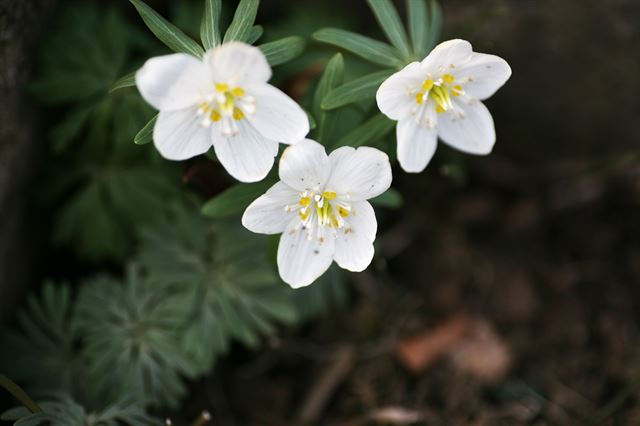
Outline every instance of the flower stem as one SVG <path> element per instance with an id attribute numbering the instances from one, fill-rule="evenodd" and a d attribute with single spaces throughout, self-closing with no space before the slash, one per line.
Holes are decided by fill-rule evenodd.
<path id="1" fill-rule="evenodd" d="M 4 388 L 10 393 L 23 405 L 27 408 L 33 413 L 37 413 L 42 411 L 38 404 L 33 401 L 23 389 L 3 374 L 0 374 L 0 387 Z"/>

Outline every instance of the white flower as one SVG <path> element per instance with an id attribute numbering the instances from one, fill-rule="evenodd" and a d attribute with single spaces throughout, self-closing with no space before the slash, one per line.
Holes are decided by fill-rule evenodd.
<path id="1" fill-rule="evenodd" d="M 301 140 L 309 132 L 309 123 L 306 113 L 287 95 L 267 83 L 271 76 L 271 70 L 264 55 L 258 48 L 238 42 L 231 42 L 207 51 L 202 60 L 186 54 L 178 53 L 149 59 L 136 74 L 136 84 L 143 98 L 154 107 L 160 111 L 153 132 L 154 144 L 163 157 L 172 160 L 183 160 L 206 152 L 212 145 L 220 162 L 233 177 L 244 182 L 258 181 L 268 175 L 278 151 L 278 142 L 291 144 Z"/>
<path id="2" fill-rule="evenodd" d="M 242 218 L 243 225 L 253 232 L 267 234 L 281 234 L 277 257 L 278 269 L 283 280 L 294 288 L 309 285 L 329 268 L 334 259 L 341 268 L 356 272 L 364 270 L 371 262 L 374 252 L 373 244 L 376 235 L 377 225 L 374 210 L 366 200 L 381 194 L 389 188 L 392 178 L 389 160 L 385 153 L 371 147 L 342 147 L 334 150 L 328 157 L 322 145 L 310 139 L 305 139 L 295 145 L 288 147 L 281 156 L 279 167 L 280 180 L 246 209 Z"/>
<path id="3" fill-rule="evenodd" d="M 493 95 L 510 77 L 511 70 L 505 59 L 492 55 L 473 52 L 471 44 L 463 40 L 450 40 L 440 44 L 421 62 L 413 62 L 384 81 L 378 90 L 376 96 L 379 109 L 390 118 L 398 121 L 396 130 L 397 142 L 397 157 L 402 168 L 408 172 L 420 172 L 424 170 L 435 152 L 437 137 L 458 150 L 473 154 L 489 154 L 495 142 L 495 132 L 493 120 L 488 110 L 481 101 Z"/>

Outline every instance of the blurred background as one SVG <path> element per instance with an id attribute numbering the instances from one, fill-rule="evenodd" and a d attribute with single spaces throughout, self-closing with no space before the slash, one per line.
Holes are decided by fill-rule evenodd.
<path id="1" fill-rule="evenodd" d="M 296 322 L 274 313 L 277 325 L 248 337 L 236 337 L 226 346 L 202 357 L 216 364 L 205 372 L 177 374 L 191 378 L 175 401 L 159 400 L 149 411 L 185 425 L 207 409 L 219 425 L 276 425 L 314 423 L 336 425 L 383 424 L 475 425 L 640 424 L 640 125 L 640 4 L 634 0 L 485 0 L 479 1 L 443 0 L 443 39 L 469 39 L 476 51 L 497 54 L 510 62 L 514 76 L 487 103 L 496 123 L 497 144 L 488 157 L 464 156 L 441 143 L 427 171 L 413 176 L 394 166 L 394 184 L 403 201 L 378 208 L 379 229 L 375 261 L 366 272 L 327 278 L 321 289 L 295 298 Z M 92 277 L 105 273 L 122 281 L 132 260 L 159 275 L 175 272 L 158 266 L 187 247 L 207 253 L 207 242 L 198 240 L 198 206 L 234 183 L 218 165 L 205 157 L 178 164 L 160 160 L 150 145 L 133 145 L 133 136 L 154 114 L 132 88 L 106 95 L 111 83 L 152 56 L 169 52 L 148 31 L 132 6 L 126 1 L 0 0 L 0 321 L 13 337 L 3 343 L 0 370 L 34 392 L 43 381 L 23 373 L 36 365 L 49 366 L 36 374 L 59 372 L 74 362 L 48 358 L 49 348 L 12 335 L 25 328 L 17 313 L 36 314 L 26 295 L 43 293 L 42 282 L 66 283 L 87 310 L 103 299 L 79 287 L 109 287 Z M 297 34 L 308 40 L 305 54 L 275 69 L 275 83 L 307 106 L 320 73 L 335 49 L 311 40 L 311 33 L 325 26 L 346 28 L 381 40 L 385 39 L 365 1 L 262 0 L 256 22 L 264 27 L 262 42 Z M 151 1 L 147 3 L 192 37 L 197 39 L 203 1 Z M 345 52 L 345 80 L 376 69 Z M 82 317 L 87 328 L 113 323 L 114 312 Z M 358 111 L 345 113 L 335 132 L 359 119 Z M 374 144 L 394 153 L 392 135 Z M 68 344 L 68 359 L 79 361 L 76 341 Z M 225 19 L 229 22 L 235 2 L 223 0 Z M 2 408 L 17 405 L 7 395 L 0 395 Z M 212 339 L 206 328 L 192 340 Z M 394 2 L 404 20 L 405 2 Z M 123 293 L 121 304 L 137 301 Z M 78 381 L 72 370 L 64 380 Z"/>

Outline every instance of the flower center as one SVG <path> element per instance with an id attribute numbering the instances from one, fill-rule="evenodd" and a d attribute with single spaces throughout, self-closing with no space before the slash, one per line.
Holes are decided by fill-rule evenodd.
<path id="1" fill-rule="evenodd" d="M 337 193 L 328 189 L 322 192 L 306 191 L 301 193 L 297 204 L 292 206 L 286 206 L 285 211 L 292 211 L 298 210 L 298 215 L 300 219 L 300 225 L 309 231 L 309 237 L 311 237 L 311 230 L 316 223 L 320 227 L 326 226 L 335 230 L 345 228 L 345 232 L 350 231 L 345 220 L 351 213 L 351 205 L 341 200 L 337 200 Z"/>
<path id="2" fill-rule="evenodd" d="M 245 118 L 245 114 L 253 114 L 255 111 L 255 101 L 253 97 L 246 95 L 244 89 L 239 86 L 232 87 L 226 83 L 215 83 L 214 90 L 205 97 L 204 101 L 198 104 L 197 114 L 203 117 L 201 124 L 204 127 L 208 127 L 213 123 L 221 122 L 221 130 L 223 135 L 227 136 L 231 136 L 238 133 L 238 126 L 237 122 Z"/>
<path id="3" fill-rule="evenodd" d="M 419 90 L 415 95 L 415 100 L 416 104 L 421 105 L 431 99 L 436 105 L 435 109 L 437 113 L 442 113 L 454 108 L 452 97 L 457 97 L 464 94 L 461 84 L 455 84 L 455 77 L 450 74 L 443 74 L 438 79 L 434 80 L 430 78 L 424 80 Z"/>

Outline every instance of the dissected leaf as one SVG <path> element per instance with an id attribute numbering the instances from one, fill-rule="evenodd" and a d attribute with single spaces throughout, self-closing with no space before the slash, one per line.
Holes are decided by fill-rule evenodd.
<path id="1" fill-rule="evenodd" d="M 13 379 L 27 383 L 33 388 L 71 392 L 76 389 L 78 373 L 74 368 L 75 348 L 77 336 L 71 325 L 72 311 L 71 291 L 68 283 L 56 284 L 45 281 L 40 298 L 30 295 L 28 308 L 18 314 L 21 331 L 6 332 L 0 338 L 0 361 L 4 369 L 11 373 Z"/>
<path id="2" fill-rule="evenodd" d="M 185 320 L 184 311 L 163 291 L 141 276 L 136 269 L 130 268 L 124 283 L 106 276 L 95 278 L 83 284 L 78 299 L 74 321 L 79 333 L 83 336 L 83 354 L 85 358 L 87 373 L 86 379 L 93 382 L 91 389 L 96 391 L 96 398 L 108 401 L 117 399 L 124 395 L 159 406 L 166 405 L 174 408 L 186 390 L 182 377 L 190 375 L 197 367 L 183 351 L 179 342 L 179 329 Z"/>
<path id="3" fill-rule="evenodd" d="M 192 357 L 197 360 L 203 373 L 209 370 L 216 357 L 227 350 L 231 339 L 236 339 L 253 348 L 258 342 L 261 335 L 274 333 L 277 324 L 288 324 L 297 320 L 296 310 L 292 297 L 293 291 L 278 279 L 271 266 L 265 262 L 264 237 L 246 232 L 236 221 L 211 223 L 194 211 L 181 209 L 172 217 L 150 225 L 142 232 L 142 244 L 138 258 L 153 281 L 162 285 L 182 301 L 177 304 L 188 310 L 190 319 L 182 335 L 183 345 Z"/>
<path id="4" fill-rule="evenodd" d="M 97 96 L 106 94 L 113 83 L 121 74 L 123 65 L 131 50 L 127 42 L 130 26 L 114 9 L 96 8 L 83 3 L 61 9 L 61 17 L 51 33 L 42 43 L 34 78 L 28 85 L 29 91 L 45 104 L 56 105 L 89 100 Z M 88 38 L 86 34 L 95 34 Z"/>

